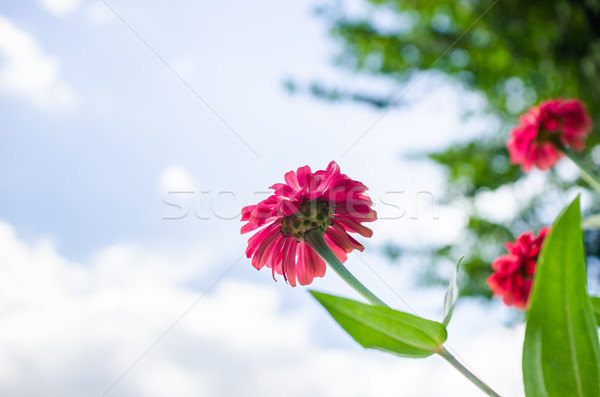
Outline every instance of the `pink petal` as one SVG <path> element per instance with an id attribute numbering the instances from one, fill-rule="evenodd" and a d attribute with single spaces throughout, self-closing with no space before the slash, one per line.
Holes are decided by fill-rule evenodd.
<path id="1" fill-rule="evenodd" d="M 353 232 L 358 233 L 364 237 L 371 237 L 373 233 L 372 230 L 358 223 L 353 220 L 346 218 L 342 216 L 335 216 L 334 214 L 333 221 L 339 223 L 343 226 L 345 230 Z"/>
<path id="2" fill-rule="evenodd" d="M 346 252 L 338 245 L 334 242 L 329 233 L 329 230 L 333 228 L 328 228 L 324 234 L 324 238 L 326 242 L 330 248 L 341 262 L 343 263 L 346 261 L 347 257 Z"/>
<path id="3" fill-rule="evenodd" d="M 284 178 L 287 184 L 293 189 L 297 192 L 302 190 L 298 182 L 298 180 L 295 172 L 293 171 L 289 171 L 289 172 L 285 174 Z"/>
<path id="4" fill-rule="evenodd" d="M 298 253 L 297 272 L 298 282 L 302 285 L 308 285 L 313 281 L 314 277 L 314 266 L 312 262 L 312 258 L 308 250 L 309 248 L 307 244 L 301 241 L 298 246 Z"/>
<path id="5" fill-rule="evenodd" d="M 345 230 L 338 224 L 334 224 L 326 229 L 334 242 L 348 253 L 354 249 L 358 249 L 359 251 L 363 251 L 364 247 L 353 238 L 345 232 Z"/>
<path id="6" fill-rule="evenodd" d="M 309 246 L 308 247 L 308 251 L 312 259 L 312 261 L 314 269 L 314 273 L 315 277 L 322 277 L 325 275 L 326 269 L 326 264 L 324 260 Z"/>
<path id="7" fill-rule="evenodd" d="M 280 228 L 280 223 L 276 223 L 270 225 L 253 235 L 248 241 L 248 246 L 246 250 L 246 254 L 248 258 L 255 253 L 261 242 L 269 235 L 276 232 L 279 233 L 278 229 Z"/>
<path id="8" fill-rule="evenodd" d="M 290 243 L 287 252 L 287 256 L 284 251 L 284 259 L 283 263 L 284 275 L 287 275 L 287 280 L 292 287 L 296 287 L 296 252 L 298 243 L 294 239 L 289 239 Z"/>
<path id="9" fill-rule="evenodd" d="M 307 165 L 308 166 L 304 166 L 297 169 L 297 177 L 298 183 L 301 189 L 303 190 L 307 188 L 308 188 L 312 176 L 310 167 Z"/>

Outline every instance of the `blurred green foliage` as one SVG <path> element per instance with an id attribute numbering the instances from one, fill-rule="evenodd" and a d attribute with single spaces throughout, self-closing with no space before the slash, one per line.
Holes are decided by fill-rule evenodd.
<path id="1" fill-rule="evenodd" d="M 478 213 L 476 202 L 480 195 L 514 183 L 525 176 L 519 168 L 511 165 L 504 144 L 511 127 L 517 122 L 517 117 L 531 106 L 546 98 L 577 97 L 584 101 L 591 115 L 599 114 L 600 96 L 600 0 L 567 1 L 563 0 L 501 1 L 479 0 L 363 0 L 360 12 L 350 12 L 346 2 L 339 1 L 319 9 L 319 15 L 329 23 L 331 35 L 341 46 L 336 62 L 342 67 L 376 76 L 386 77 L 397 83 L 406 84 L 429 68 L 460 83 L 467 89 L 482 93 L 487 100 L 486 113 L 500 120 L 497 129 L 469 142 L 456 143 L 442 151 L 424 155 L 444 169 L 449 182 L 442 202 L 450 205 L 457 201 L 466 202 L 469 209 L 469 219 L 460 244 L 434 248 L 434 257 L 422 275 L 428 283 L 443 282 L 435 265 L 444 262 L 453 263 L 459 256 L 466 255 L 462 266 L 468 276 L 461 281 L 463 295 L 490 296 L 485 280 L 491 273 L 490 262 L 504 251 L 503 244 L 525 230 L 536 230 L 541 226 L 539 212 L 549 194 L 553 197 L 573 185 L 561 181 L 552 170 L 548 175 L 548 184 L 552 186 L 520 207 L 513 220 L 501 223 L 485 219 Z M 315 83 L 310 87 L 314 95 L 331 100 L 353 100 L 380 108 L 395 105 L 395 98 L 356 93 L 346 89 L 328 88 Z M 391 259 L 395 260 L 411 249 L 392 244 L 384 249 Z M 597 255 L 596 236 L 590 235 L 586 242 L 588 254 Z M 588 141 L 588 146 L 598 143 L 597 127 Z M 591 163 L 589 151 L 585 160 Z M 431 250 L 425 254 L 431 258 Z"/>

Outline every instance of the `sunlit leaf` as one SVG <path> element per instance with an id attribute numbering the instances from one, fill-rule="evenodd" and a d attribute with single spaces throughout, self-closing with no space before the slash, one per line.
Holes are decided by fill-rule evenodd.
<path id="1" fill-rule="evenodd" d="M 591 297 L 592 307 L 593 311 L 596 321 L 596 325 L 600 327 L 600 297 Z"/>
<path id="2" fill-rule="evenodd" d="M 444 301 L 443 312 L 443 318 L 442 325 L 447 326 L 451 319 L 457 298 L 459 289 L 457 281 L 458 275 L 460 269 L 461 263 L 464 258 L 465 257 L 461 257 L 458 261 L 456 265 L 455 270 L 452 277 L 445 295 Z"/>
<path id="3" fill-rule="evenodd" d="M 381 350 L 405 357 L 426 357 L 434 353 L 441 352 L 443 343 L 447 337 L 446 329 L 442 324 L 382 306 L 374 306 L 344 298 L 313 291 L 310 292 L 342 327 L 347 332 L 363 347 Z"/>
<path id="4" fill-rule="evenodd" d="M 590 299 L 586 291 L 586 274 L 579 198 L 576 198 L 558 217 L 544 243 L 537 267 L 534 284 L 530 298 L 530 305 L 523 352 L 523 368 L 525 389 L 527 397 L 561 397 L 565 396 L 594 397 L 600 396 L 600 350 L 597 331 Z"/>

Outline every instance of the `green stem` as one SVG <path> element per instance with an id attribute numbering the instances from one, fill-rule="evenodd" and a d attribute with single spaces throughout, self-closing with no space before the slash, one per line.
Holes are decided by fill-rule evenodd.
<path id="1" fill-rule="evenodd" d="M 467 378 L 489 396 L 498 397 L 502 397 L 493 390 L 474 374 L 470 371 L 451 354 L 444 348 L 439 354 L 445 359 Z"/>
<path id="2" fill-rule="evenodd" d="M 580 170 L 582 179 L 584 180 L 593 188 L 600 194 L 600 181 L 596 175 L 592 172 L 582 163 L 580 159 L 577 158 L 573 152 L 561 145 L 559 148 L 563 154 L 571 160 Z"/>
<path id="3" fill-rule="evenodd" d="M 388 306 L 363 285 L 360 281 L 353 276 L 332 251 L 324 240 L 323 233 L 316 230 L 305 235 L 305 242 L 309 244 L 317 253 L 322 258 L 328 263 L 330 268 L 332 268 L 341 278 L 361 295 L 374 305 L 389 307 Z"/>

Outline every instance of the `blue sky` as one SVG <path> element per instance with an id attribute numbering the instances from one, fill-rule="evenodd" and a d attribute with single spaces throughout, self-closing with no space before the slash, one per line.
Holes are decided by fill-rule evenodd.
<path id="1" fill-rule="evenodd" d="M 403 382 L 410 396 L 449 395 L 478 396 L 478 391 L 457 376 L 452 368 L 438 360 L 402 360 L 358 348 L 301 289 L 273 282 L 269 272 L 256 272 L 242 255 L 247 237 L 239 235 L 239 209 L 257 200 L 289 170 L 307 164 L 319 170 L 335 159 L 348 175 L 367 184 L 381 218 L 362 258 L 378 273 L 374 274 L 355 256 L 347 265 L 397 307 L 434 318 L 440 314 L 443 290 L 418 290 L 411 284 L 411 265 L 393 268 L 374 249 L 390 240 L 419 244 L 453 240 L 465 219 L 461 208 L 439 208 L 430 201 L 441 193 L 443 177 L 431 164 L 406 162 L 401 154 L 437 147 L 472 136 L 482 129 L 482 123 L 460 124 L 461 106 L 481 106 L 481 101 L 432 76 L 427 76 L 405 96 L 409 104 L 379 119 L 383 112 L 348 104 L 328 104 L 306 96 L 288 96 L 281 83 L 290 77 L 302 82 L 320 79 L 386 93 L 403 91 L 388 81 L 357 76 L 332 67 L 336 47 L 312 9 L 319 3 L 308 1 L 223 2 L 42 0 L 35 2 L 6 2 L 0 5 L 0 242 L 0 302 L 0 394 L 9 396 L 64 395 L 102 395 L 159 336 L 192 307 L 176 325 L 106 396 L 218 395 L 298 395 L 333 396 L 394 395 Z M 510 396 L 520 394 L 519 366 L 521 328 L 504 329 L 505 309 L 495 306 L 488 311 L 469 301 L 458 307 L 451 345 L 474 367 Z M 316 289 L 354 296 L 333 274 L 314 283 Z M 376 274 L 383 276 L 396 290 L 388 291 Z M 480 352 L 490 346 L 489 356 Z"/>

